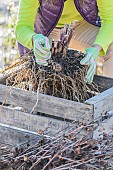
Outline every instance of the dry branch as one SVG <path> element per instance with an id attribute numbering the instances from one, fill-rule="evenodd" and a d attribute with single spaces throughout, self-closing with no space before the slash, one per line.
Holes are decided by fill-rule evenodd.
<path id="1" fill-rule="evenodd" d="M 90 133 L 92 133 L 93 127 L 94 124 L 88 124 L 90 125 L 83 124 L 79 124 L 75 126 L 74 122 L 68 126 L 67 129 L 63 129 L 63 135 L 55 134 L 52 138 L 46 137 L 44 135 L 44 131 L 43 133 L 40 129 L 40 139 L 35 144 L 31 146 L 27 145 L 27 143 L 24 143 L 24 145 L 16 146 L 11 149 L 4 147 L 4 152 L 2 146 L 0 149 L 1 152 L 0 163 L 2 170 L 7 167 L 13 170 L 38 170 L 72 170 L 76 169 L 89 170 L 106 170 L 111 168 L 112 170 L 113 158 L 113 143 L 112 132 L 107 134 L 103 133 L 102 134 L 103 138 L 98 138 L 100 139 L 95 140 L 90 137 Z M 80 133 L 80 131 L 84 129 L 86 133 L 85 134 L 84 136 L 79 136 L 79 139 L 76 135 Z"/>

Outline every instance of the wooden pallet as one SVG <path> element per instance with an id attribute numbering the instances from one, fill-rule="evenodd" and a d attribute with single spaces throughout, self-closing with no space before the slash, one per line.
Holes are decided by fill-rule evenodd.
<path id="1" fill-rule="evenodd" d="M 44 130 L 46 129 L 51 131 L 51 135 L 61 130 L 70 124 L 69 120 L 70 121 L 74 120 L 77 122 L 78 120 L 81 121 L 89 123 L 96 119 L 101 120 L 103 114 L 107 111 L 107 112 L 112 110 L 113 108 L 113 103 L 112 105 L 113 97 L 113 79 L 99 76 L 95 76 L 95 82 L 100 86 L 101 84 L 101 93 L 96 96 L 91 98 L 83 103 L 71 101 L 47 95 L 41 94 L 38 95 L 38 102 L 36 105 L 37 97 L 37 93 L 30 91 L 25 91 L 21 89 L 9 87 L 5 85 L 0 84 L 0 104 L 1 102 L 0 109 L 0 142 L 4 143 L 8 141 L 13 145 L 23 143 L 26 139 L 26 132 L 30 139 L 31 138 L 35 135 L 35 136 L 39 136 L 38 135 L 37 133 L 39 129 Z M 33 108 L 34 106 L 34 109 L 33 114 L 30 114 Z M 5 103 L 5 105 L 4 106 L 1 104 Z"/>

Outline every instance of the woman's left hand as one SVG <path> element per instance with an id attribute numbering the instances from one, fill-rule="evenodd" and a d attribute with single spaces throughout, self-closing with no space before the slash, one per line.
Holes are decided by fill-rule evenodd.
<path id="1" fill-rule="evenodd" d="M 94 75 L 96 71 L 96 69 L 97 63 L 96 65 L 97 58 L 99 54 L 99 50 L 97 48 L 93 47 L 89 48 L 88 49 L 87 47 L 85 56 L 80 62 L 80 64 L 83 65 L 88 65 L 89 67 L 88 71 L 85 77 L 85 82 L 91 84 L 93 80 Z"/>

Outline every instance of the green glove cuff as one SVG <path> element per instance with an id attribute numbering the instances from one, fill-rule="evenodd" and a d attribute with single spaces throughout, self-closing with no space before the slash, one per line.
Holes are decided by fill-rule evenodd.
<path id="1" fill-rule="evenodd" d="M 87 48 L 86 51 L 86 56 L 88 53 L 92 53 L 92 55 L 96 61 L 99 54 L 99 50 L 93 47 L 90 48 Z"/>
<path id="2" fill-rule="evenodd" d="M 33 43 L 38 40 L 40 39 L 39 43 L 44 43 L 44 39 L 45 37 L 41 34 L 35 34 L 33 37 Z"/>

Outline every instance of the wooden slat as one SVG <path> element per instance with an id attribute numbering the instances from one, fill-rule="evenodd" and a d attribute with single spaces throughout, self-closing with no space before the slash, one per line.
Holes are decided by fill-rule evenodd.
<path id="1" fill-rule="evenodd" d="M 28 143 L 31 144 L 38 142 L 36 141 L 39 140 L 39 135 L 37 133 L 33 132 L 31 132 L 27 130 L 22 129 L 7 125 L 0 123 L 0 144 L 4 144 L 3 143 L 7 145 L 7 144 L 13 146 L 17 146 L 15 145 L 21 144 L 25 142 L 28 142 L 28 140 L 33 139 L 35 140 L 32 140 Z"/>
<path id="2" fill-rule="evenodd" d="M 99 87 L 100 92 L 102 92 L 112 87 L 113 87 L 113 78 L 105 77 L 106 76 L 95 75 L 94 77 L 94 81 Z"/>
<path id="3" fill-rule="evenodd" d="M 93 111 L 93 105 L 86 104 L 72 101 L 51 96 L 42 94 L 39 94 L 38 97 L 38 103 L 35 108 L 34 112 L 36 113 L 37 112 L 46 113 L 44 114 L 52 115 L 66 119 L 76 120 L 80 120 L 82 117 L 82 120 L 88 121 L 92 121 Z M 9 104 L 15 105 L 16 106 L 21 107 L 26 110 L 30 112 L 35 104 L 36 104 L 37 99 L 37 95 L 35 92 L 20 90 L 22 89 L 13 88 L 10 91 L 10 87 L 4 85 L 0 85 L 0 102 L 3 102 L 5 99 L 7 94 L 7 99 L 6 103 Z"/>
<path id="4" fill-rule="evenodd" d="M 107 119 L 102 122 L 101 121 L 98 127 L 94 132 L 93 134 L 93 138 L 96 138 L 94 139 L 101 137 L 101 136 L 103 133 L 103 132 L 108 134 L 110 131 L 113 136 L 113 129 L 112 131 L 113 127 L 113 117 L 111 117 Z"/>
<path id="5" fill-rule="evenodd" d="M 48 128 L 47 131 L 48 132 L 49 130 L 49 134 L 55 134 L 55 133 L 60 131 L 69 124 L 69 123 L 65 121 L 61 121 L 56 119 L 50 118 L 43 116 L 35 115 L 27 113 L 24 113 L 24 112 L 9 108 L 4 106 L 0 106 L 0 123 L 1 123 L 13 126 L 31 131 L 38 132 L 38 130 L 46 130 L 44 129 Z"/>
<path id="6" fill-rule="evenodd" d="M 105 111 L 109 111 L 113 109 L 113 87 L 103 92 L 96 96 L 91 98 L 92 99 L 87 100 L 86 103 L 89 104 L 94 105 L 94 119 L 98 118 L 98 117 L 102 115 L 100 114 L 107 112 Z"/>

